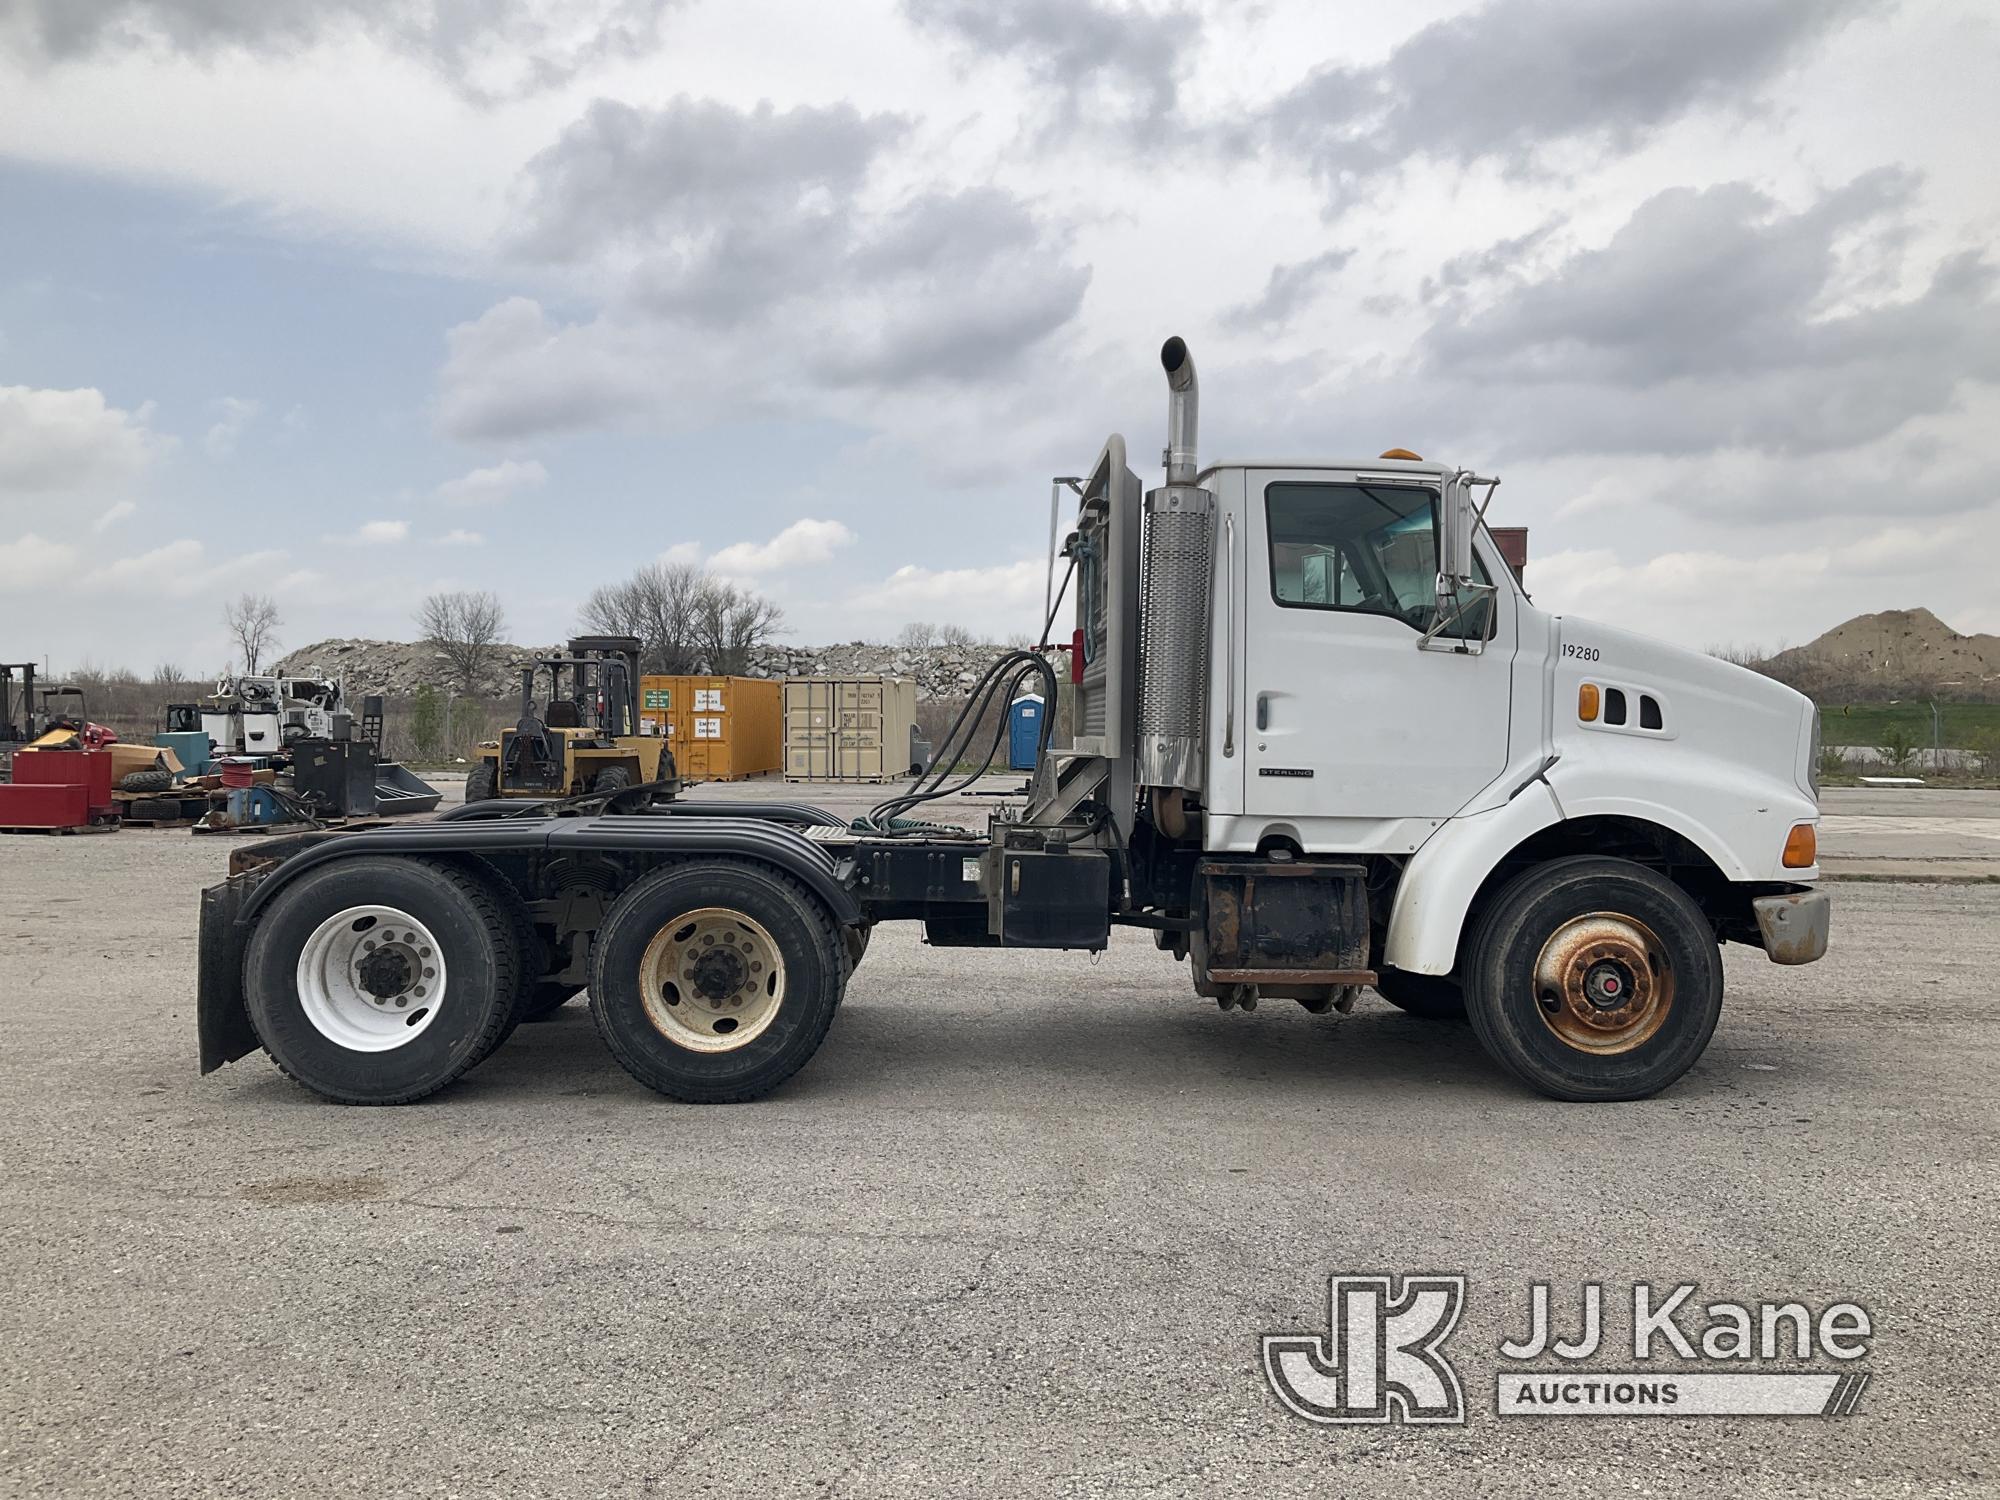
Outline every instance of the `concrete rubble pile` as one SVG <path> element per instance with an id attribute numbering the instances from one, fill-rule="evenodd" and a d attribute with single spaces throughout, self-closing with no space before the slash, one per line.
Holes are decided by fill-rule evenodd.
<path id="1" fill-rule="evenodd" d="M 755 650 L 743 675 L 754 677 L 883 675 L 914 678 L 920 699 L 954 698 L 965 695 L 1003 647 L 996 645 L 938 646 L 915 648 L 857 642 L 821 647 L 774 645 Z M 439 691 L 461 692 L 454 671 L 442 654 L 428 644 L 334 638 L 292 651 L 270 670 L 278 674 L 314 670 L 345 676 L 350 696 L 375 692 L 394 698 L 411 696 L 426 684 Z M 473 696 L 506 700 L 519 693 L 520 669 L 561 648 L 497 645 L 479 676 Z M 1068 652 L 1062 648 L 1056 664 L 1059 676 L 1068 676 Z"/>

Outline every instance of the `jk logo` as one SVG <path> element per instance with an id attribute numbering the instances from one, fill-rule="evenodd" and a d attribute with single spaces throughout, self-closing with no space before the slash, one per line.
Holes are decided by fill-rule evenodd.
<path id="1" fill-rule="evenodd" d="M 1295 1414 L 1317 1423 L 1409 1423 L 1464 1424 L 1465 1406 L 1457 1373 L 1440 1348 L 1461 1316 L 1466 1285 L 1464 1276 L 1412 1275 L 1403 1277 L 1399 1293 L 1391 1276 L 1333 1276 L 1329 1278 L 1329 1327 L 1325 1339 L 1312 1335 L 1265 1335 L 1261 1343 L 1266 1377 L 1279 1399 Z"/>

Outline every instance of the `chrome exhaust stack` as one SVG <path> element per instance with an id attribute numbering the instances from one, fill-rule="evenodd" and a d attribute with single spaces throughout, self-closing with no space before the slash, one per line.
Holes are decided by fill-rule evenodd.
<path id="1" fill-rule="evenodd" d="M 1199 394 L 1195 367 L 1185 342 L 1177 336 L 1167 340 L 1161 351 L 1161 361 L 1168 378 L 1169 394 L 1168 440 L 1164 458 L 1167 485 L 1172 486 L 1193 486 L 1198 472 L 1196 460 Z"/>
<path id="2" fill-rule="evenodd" d="M 1214 565 L 1215 496 L 1197 485 L 1198 380 L 1186 342 L 1175 336 L 1162 346 L 1161 359 L 1169 387 L 1168 442 L 1165 453 L 1166 485 L 1145 495 L 1139 634 L 1139 688 L 1136 721 L 1136 780 L 1140 786 L 1200 791 L 1203 781 Z"/>

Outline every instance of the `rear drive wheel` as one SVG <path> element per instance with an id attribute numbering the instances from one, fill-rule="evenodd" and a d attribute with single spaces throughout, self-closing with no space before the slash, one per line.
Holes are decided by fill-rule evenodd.
<path id="1" fill-rule="evenodd" d="M 474 764 L 468 772 L 463 800 L 469 803 L 494 799 L 498 794 L 497 762 L 483 759 Z"/>
<path id="2" fill-rule="evenodd" d="M 1688 895 L 1659 873 L 1624 860 L 1582 857 L 1559 860 L 1528 870 L 1505 887 L 1480 921 L 1471 946 L 1467 1014 L 1486 1051 L 1532 1087 L 1552 1098 L 1577 1101 L 1610 1101 L 1646 1098 L 1678 1080 L 1701 1057 L 1720 1017 L 1724 974 L 1713 927 Z"/>
<path id="3" fill-rule="evenodd" d="M 404 1104 L 423 1097 L 455 1079 L 490 1051 L 513 1021 L 518 957 L 511 922 L 490 889 L 461 871 L 417 859 L 350 858 L 305 875 L 278 894 L 256 925 L 245 957 L 245 989 L 250 1019 L 264 1048 L 283 1071 L 311 1090 L 339 1103 Z"/>
<path id="4" fill-rule="evenodd" d="M 1439 1020 L 1464 1020 L 1467 1013 L 1462 986 L 1448 977 L 1418 974 L 1392 969 L 1379 971 L 1375 987 L 1379 995 L 1391 1004 L 1414 1016 Z"/>
<path id="5" fill-rule="evenodd" d="M 720 861 L 670 867 L 641 880 L 614 905 L 592 949 L 591 1014 L 613 1055 L 637 1080 L 670 1097 L 698 1104 L 756 1099 L 782 1083 L 809 1060 L 824 1038 L 840 999 L 846 966 L 839 933 L 826 909 L 798 883 L 768 867 L 744 862 Z"/>

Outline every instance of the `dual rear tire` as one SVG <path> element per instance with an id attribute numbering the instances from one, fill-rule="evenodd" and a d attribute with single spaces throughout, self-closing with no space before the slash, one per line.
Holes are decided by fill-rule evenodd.
<path id="1" fill-rule="evenodd" d="M 246 1004 L 259 1040 L 282 1071 L 323 1097 L 349 1104 L 406 1104 L 441 1089 L 489 1055 L 519 1022 L 543 1019 L 578 993 L 578 986 L 539 978 L 540 942 L 517 901 L 494 878 L 443 862 L 393 857 L 347 859 L 305 874 L 278 893 L 250 936 L 244 971 Z M 592 948 L 591 1011 L 614 1058 L 642 1083 L 671 1098 L 698 1103 L 749 1100 L 776 1088 L 812 1058 L 832 1022 L 851 963 L 842 935 L 823 904 L 799 883 L 768 867 L 744 861 L 707 861 L 663 868 L 637 882 L 613 904 Z"/>
<path id="2" fill-rule="evenodd" d="M 442 1088 L 490 1054 L 514 1026 L 522 958 L 516 928 L 500 896 L 485 882 L 445 863 L 390 857 L 346 859 L 303 875 L 279 894 L 257 924 L 245 953 L 244 986 L 249 1017 L 263 1047 L 284 1072 L 321 1096 L 350 1105 L 410 1103 Z"/>

